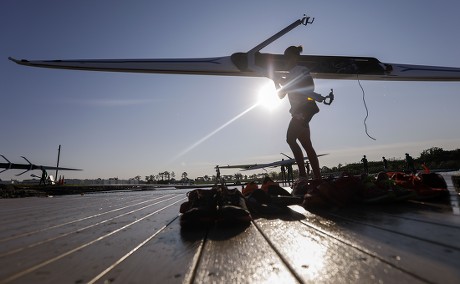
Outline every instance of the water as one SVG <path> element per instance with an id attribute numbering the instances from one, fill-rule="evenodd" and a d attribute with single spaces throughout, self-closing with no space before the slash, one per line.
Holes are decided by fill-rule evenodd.
<path id="1" fill-rule="evenodd" d="M 460 175 L 460 171 L 454 171 L 452 172 L 442 172 L 440 173 L 443 177 L 445 180 L 448 187 L 448 189 L 450 193 L 450 202 L 452 209 L 453 214 L 456 215 L 460 215 L 460 208 L 459 195 L 456 190 L 453 183 L 452 178 L 452 176 Z"/>

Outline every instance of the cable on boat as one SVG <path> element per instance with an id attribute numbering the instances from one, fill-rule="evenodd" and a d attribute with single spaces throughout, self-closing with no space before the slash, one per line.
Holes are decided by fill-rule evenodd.
<path id="1" fill-rule="evenodd" d="M 374 137 L 370 136 L 369 132 L 368 134 L 367 124 L 366 122 L 369 115 L 369 113 L 365 98 L 365 93 L 364 89 L 361 84 L 358 73 L 356 74 L 358 83 L 362 91 L 362 97 L 364 105 L 366 111 L 366 115 L 364 119 L 364 122 L 365 132 L 368 137 L 373 140 L 377 140 Z"/>

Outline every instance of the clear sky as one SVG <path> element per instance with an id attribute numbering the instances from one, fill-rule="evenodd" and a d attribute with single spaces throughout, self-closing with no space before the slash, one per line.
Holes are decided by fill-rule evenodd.
<path id="1" fill-rule="evenodd" d="M 62 145 L 61 166 L 83 168 L 83 172 L 65 172 L 66 178 L 128 178 L 174 171 L 178 178 L 184 170 L 191 177 L 214 174 L 214 165 L 269 162 L 283 158 L 280 153 L 291 154 L 284 137 L 290 117 L 287 99 L 272 111 L 260 106 L 247 110 L 255 104 L 260 90 L 270 80 L 257 78 L 181 75 L 111 73 L 33 68 L 15 65 L 7 57 L 34 59 L 67 59 L 184 58 L 224 56 L 247 51 L 306 13 L 316 18 L 313 25 L 299 27 L 261 51 L 281 54 L 288 45 L 304 45 L 304 54 L 372 56 L 383 62 L 460 67 L 460 1 L 389 0 L 385 1 L 217 1 L 213 0 L 179 1 L 140 1 L 104 0 L 95 1 L 1 0 L 0 5 L 0 152 L 13 162 L 23 162 L 20 155 L 37 164 L 52 165 L 56 163 L 58 145 Z M 366 114 L 358 81 L 316 80 L 316 91 L 325 95 L 334 87 L 336 98 L 332 106 L 319 105 L 321 110 L 311 122 L 312 139 L 318 154 L 329 153 L 320 159 L 321 166 L 334 166 L 359 161 L 364 153 L 370 161 L 386 158 L 402 158 L 407 151 L 415 157 L 423 150 L 435 146 L 450 150 L 460 148 L 460 82 L 382 82 L 362 81 L 369 113 L 367 124 L 372 140 L 365 134 L 363 121 Z M 21 171 L 11 170 L 0 174 L 2 180 L 13 178 Z M 30 178 L 29 172 L 18 178 Z"/>

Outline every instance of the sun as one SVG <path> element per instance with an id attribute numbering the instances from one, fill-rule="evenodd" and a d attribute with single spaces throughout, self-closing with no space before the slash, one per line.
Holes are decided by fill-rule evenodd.
<path id="1" fill-rule="evenodd" d="M 278 107 L 281 103 L 281 101 L 278 96 L 273 82 L 269 82 L 261 87 L 258 94 L 258 100 L 257 104 L 263 106 L 268 109 L 272 110 Z"/>

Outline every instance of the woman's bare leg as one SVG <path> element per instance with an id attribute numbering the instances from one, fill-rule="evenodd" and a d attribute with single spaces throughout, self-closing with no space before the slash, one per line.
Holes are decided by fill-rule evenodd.
<path id="1" fill-rule="evenodd" d="M 299 177 L 307 177 L 307 175 L 304 162 L 304 158 L 302 150 L 297 141 L 302 134 L 303 130 L 301 129 L 306 127 L 300 121 L 294 118 L 292 118 L 289 125 L 287 132 L 287 136 L 286 140 L 292 151 L 295 160 L 298 166 L 299 172 Z"/>
<path id="2" fill-rule="evenodd" d="M 305 150 L 311 166 L 312 168 L 313 173 L 316 179 L 320 179 L 321 181 L 321 176 L 319 162 L 316 152 L 313 147 L 310 136 L 310 128 L 308 127 L 303 127 L 302 131 L 299 133 L 301 134 L 298 138 L 301 144 Z"/>

